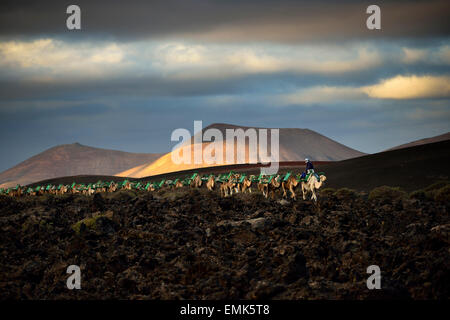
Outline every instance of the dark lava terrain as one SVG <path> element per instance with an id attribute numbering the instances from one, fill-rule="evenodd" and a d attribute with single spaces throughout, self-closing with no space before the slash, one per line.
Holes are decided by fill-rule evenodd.
<path id="1" fill-rule="evenodd" d="M 367 194 L 321 194 L 317 205 L 307 201 L 285 201 L 265 199 L 259 194 L 239 194 L 222 200 L 216 191 L 183 189 L 175 191 L 163 190 L 154 193 L 123 191 L 112 194 L 97 194 L 92 197 L 76 195 L 30 197 L 19 199 L 0 197 L 0 299 L 291 299 L 448 299 L 450 284 L 450 234 L 449 203 L 423 199 L 369 200 Z M 66 288 L 67 267 L 72 264 L 81 266 L 81 290 L 70 290 Z M 377 264 L 381 270 L 381 290 L 368 290 L 366 268 Z"/>

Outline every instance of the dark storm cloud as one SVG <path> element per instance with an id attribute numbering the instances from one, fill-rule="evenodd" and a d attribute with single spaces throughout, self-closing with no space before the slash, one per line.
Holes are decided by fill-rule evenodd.
<path id="1" fill-rule="evenodd" d="M 446 36 L 450 34 L 449 2 L 445 0 L 417 1 L 377 1 L 382 10 L 382 31 L 368 31 L 365 25 L 367 15 L 364 11 L 373 1 L 263 1 L 259 0 L 223 1 L 190 0 L 138 1 L 94 1 L 80 0 L 76 2 L 82 9 L 82 32 L 69 32 L 65 27 L 66 7 L 73 2 L 59 1 L 2 1 L 0 5 L 0 35 L 8 37 L 29 36 L 56 35 L 74 38 L 84 38 L 90 36 L 112 37 L 121 39 L 179 37 L 215 42 L 227 41 L 232 42 L 264 41 L 289 42 L 353 39 L 372 37 L 376 38 L 387 37 L 423 37 Z"/>
<path id="2" fill-rule="evenodd" d="M 188 79 L 179 79 L 160 75 L 137 77 L 129 72 L 125 75 L 103 79 L 65 79 L 52 81 L 49 83 L 24 79 L 0 79 L 0 96 L 2 102 L 15 101 L 30 101 L 43 99 L 73 101 L 84 99 L 93 99 L 101 97 L 204 97 L 218 95 L 269 94 L 294 91 L 300 88 L 306 88 L 316 86 L 343 86 L 356 87 L 375 84 L 384 79 L 390 78 L 400 74 L 407 74 L 437 76 L 450 73 L 450 65 L 437 65 L 417 64 L 411 65 L 399 64 L 394 61 L 386 61 L 382 66 L 365 70 L 335 74 L 323 74 L 287 72 L 277 72 L 266 74 L 238 74 L 230 76 L 211 76 Z M 0 103 L 0 110 L 9 104 Z"/>
<path id="3" fill-rule="evenodd" d="M 237 83 L 237 79 L 203 79 L 187 81 L 185 80 L 170 80 L 162 78 L 153 77 L 143 78 L 131 78 L 123 77 L 119 79 L 110 79 L 105 81 L 87 80 L 59 83 L 56 82 L 49 85 L 44 83 L 28 81 L 20 82 L 0 81 L 0 95 L 3 101 L 14 100 L 18 99 L 23 100 L 29 100 L 43 98 L 50 98 L 54 99 L 63 98 L 70 101 L 72 97 L 125 96 L 129 95 L 152 96 L 188 96 L 218 94 L 226 94 L 237 93 L 243 90 L 238 87 L 250 79 L 241 78 Z"/>

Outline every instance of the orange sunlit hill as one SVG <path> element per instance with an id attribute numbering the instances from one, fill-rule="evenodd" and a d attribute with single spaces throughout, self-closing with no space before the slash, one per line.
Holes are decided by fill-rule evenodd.
<path id="1" fill-rule="evenodd" d="M 249 139 L 247 139 L 243 148 L 238 148 L 237 143 L 228 142 L 224 140 L 220 142 L 222 149 L 222 154 L 221 161 L 195 163 L 194 158 L 195 151 L 196 146 L 201 148 L 203 156 L 207 155 L 216 156 L 212 142 L 204 142 L 200 144 L 194 143 L 194 136 L 191 141 L 175 150 L 164 155 L 154 161 L 117 173 L 116 176 L 138 178 L 172 172 L 223 165 L 253 163 L 251 155 L 254 155 L 255 159 L 261 159 L 258 157 L 260 150 L 265 155 L 270 155 L 271 145 L 269 140 L 266 154 L 259 149 L 259 144 L 256 148 L 256 155 L 254 152 L 250 153 Z M 282 128 L 279 132 L 279 162 L 294 161 L 303 161 L 306 157 L 318 161 L 334 161 L 347 159 L 363 155 L 363 153 L 347 147 L 320 134 L 311 130 L 305 129 L 294 129 Z M 202 133 L 210 129 L 215 129 L 221 132 L 225 138 L 226 133 L 226 129 L 241 129 L 246 130 L 250 127 L 237 126 L 228 124 L 214 124 L 205 128 Z M 173 153 L 177 153 L 181 157 L 186 153 L 190 156 L 190 160 L 183 163 L 177 163 L 172 160 Z M 231 161 L 226 161 L 226 151 L 231 148 L 234 152 L 234 159 Z"/>

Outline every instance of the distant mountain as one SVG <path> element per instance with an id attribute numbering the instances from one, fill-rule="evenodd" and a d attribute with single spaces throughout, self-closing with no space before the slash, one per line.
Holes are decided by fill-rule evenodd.
<path id="1" fill-rule="evenodd" d="M 439 142 L 441 141 L 450 140 L 450 132 L 447 132 L 447 133 L 440 135 L 428 138 L 418 140 L 408 143 L 404 144 L 391 148 L 387 150 L 386 151 L 399 149 L 411 147 L 425 144 Z"/>
<path id="2" fill-rule="evenodd" d="M 161 154 L 130 153 L 126 152 L 96 148 L 82 145 L 78 143 L 61 145 L 49 149 L 22 162 L 12 168 L 0 173 L 0 187 L 8 187 L 18 185 L 16 184 L 24 185 L 45 179 L 67 176 L 82 175 L 113 175 L 118 172 L 146 163 L 150 163 L 161 156 Z"/>
<path id="3" fill-rule="evenodd" d="M 309 129 L 285 128 L 280 128 L 279 135 L 279 147 L 280 157 L 279 161 L 298 161 L 307 158 L 317 161 L 337 161 L 361 156 L 365 154 L 337 142 Z M 194 161 L 190 164 L 176 164 L 172 162 L 172 153 L 167 153 L 155 161 L 147 164 L 138 166 L 116 174 L 120 176 L 136 177 L 136 178 L 165 173 L 204 167 L 208 167 L 213 165 L 204 163 L 200 164 L 194 164 Z M 217 123 L 204 128 L 202 134 L 205 130 L 212 129 L 216 129 L 221 132 L 224 138 L 226 137 L 226 129 L 241 129 L 246 130 L 251 127 L 238 126 L 229 124 Z M 249 163 L 248 154 L 248 143 L 246 143 L 245 150 L 238 150 L 245 153 L 245 161 L 239 162 L 235 156 L 235 163 Z M 201 147 L 204 151 L 210 142 L 203 142 Z M 224 140 L 223 145 L 223 156 L 225 160 L 226 145 Z M 194 137 L 191 137 L 191 146 L 194 142 Z M 222 165 L 227 164 L 223 162 L 215 165 Z M 266 129 L 256 127 L 254 129 Z M 267 149 L 270 150 L 270 142 Z M 267 136 L 270 137 L 270 131 Z M 189 143 L 185 146 L 190 146 Z M 236 155 L 237 151 L 235 146 Z"/>

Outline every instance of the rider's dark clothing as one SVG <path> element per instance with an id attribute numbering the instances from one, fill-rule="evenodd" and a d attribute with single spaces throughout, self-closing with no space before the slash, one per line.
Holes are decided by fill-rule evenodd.
<path id="1" fill-rule="evenodd" d="M 306 164 L 306 170 L 304 171 L 308 172 L 308 170 L 314 169 L 314 167 L 311 161 L 308 161 Z"/>

